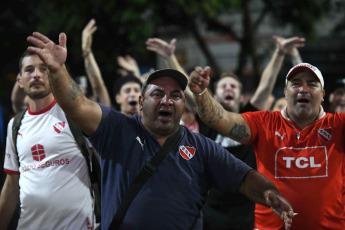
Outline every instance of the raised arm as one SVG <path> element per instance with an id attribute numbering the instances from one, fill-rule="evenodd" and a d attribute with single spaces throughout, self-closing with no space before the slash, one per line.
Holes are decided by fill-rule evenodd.
<path id="1" fill-rule="evenodd" d="M 107 89 L 105 85 L 99 68 L 92 51 L 92 44 L 93 34 L 97 29 L 96 23 L 94 19 L 91 19 L 82 32 L 82 49 L 84 60 L 85 70 L 91 85 L 93 93 L 94 98 L 99 102 L 109 107 L 111 106 L 111 102 L 109 94 Z"/>
<path id="2" fill-rule="evenodd" d="M 293 216 L 294 218 L 294 213 L 292 208 L 289 202 L 283 197 L 279 193 L 277 189 L 272 182 L 267 179 L 266 177 L 254 170 L 250 170 L 242 181 L 238 189 L 238 192 L 243 194 L 255 202 L 266 206 L 271 208 L 273 212 L 281 218 L 285 223 L 285 229 L 289 229 L 291 226 Z"/>
<path id="3" fill-rule="evenodd" d="M 253 96 L 250 101 L 253 106 L 259 110 L 265 110 L 268 99 L 272 92 L 278 75 L 281 69 L 282 64 L 285 56 L 287 54 L 291 56 L 292 60 L 297 60 L 298 51 L 297 50 L 298 47 L 304 47 L 305 38 L 294 37 L 286 39 L 282 37 L 277 36 L 273 36 L 276 42 L 276 48 L 272 56 L 270 61 L 263 71 L 259 84 Z"/>
<path id="4" fill-rule="evenodd" d="M 11 174 L 7 174 L 7 176 L 3 187 L 1 192 L 0 201 L 0 230 L 6 230 L 8 225 L 9 224 L 19 200 L 19 175 Z"/>
<path id="5" fill-rule="evenodd" d="M 15 114 L 27 108 L 28 106 L 28 104 L 26 102 L 26 98 L 27 96 L 23 89 L 19 87 L 18 81 L 16 81 L 12 90 L 11 94 L 11 98 L 12 108 Z M 17 78 L 20 77 L 18 73 Z"/>
<path id="6" fill-rule="evenodd" d="M 177 40 L 175 38 L 171 40 L 169 44 L 161 39 L 157 38 L 149 38 L 146 42 L 147 50 L 148 50 L 152 51 L 164 58 L 167 67 L 177 70 L 181 72 L 188 78 L 188 74 L 186 73 L 178 61 L 175 54 L 176 44 Z M 185 97 L 190 109 L 192 110 L 191 112 L 195 114 L 197 113 L 197 107 L 194 100 L 193 95 L 193 94 L 188 87 L 187 87 L 185 91 Z"/>
<path id="7" fill-rule="evenodd" d="M 81 128 L 86 135 L 92 135 L 96 130 L 101 120 L 102 114 L 100 106 L 95 102 L 85 97 L 82 93 L 78 85 L 71 78 L 65 66 L 65 62 L 67 57 L 67 48 L 66 46 L 67 38 L 65 33 L 60 33 L 59 38 L 59 44 L 57 45 L 47 37 L 35 31 L 33 34 L 26 39 L 36 47 L 29 46 L 28 50 L 37 54 L 47 66 L 49 70 L 49 78 L 51 83 L 52 91 L 58 103 L 62 108 L 66 114 L 68 116 Z"/>
<path id="8" fill-rule="evenodd" d="M 239 114 L 226 111 L 223 107 L 212 98 L 207 89 L 210 79 L 209 75 L 210 73 L 210 68 L 206 66 L 205 70 L 200 67 L 195 67 L 195 70 L 191 73 L 189 81 L 189 86 L 190 90 L 194 93 L 195 98 L 198 109 L 198 113 L 203 122 L 210 127 L 216 130 L 222 134 L 228 136 L 233 139 L 244 144 L 249 144 L 251 136 L 251 132 L 247 123 L 245 119 Z"/>

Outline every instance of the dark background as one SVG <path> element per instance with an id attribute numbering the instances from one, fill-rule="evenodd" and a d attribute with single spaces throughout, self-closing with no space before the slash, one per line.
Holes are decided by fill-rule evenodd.
<path id="1" fill-rule="evenodd" d="M 241 47 L 235 59 L 235 68 L 230 69 L 243 77 L 246 91 L 254 91 L 263 68 L 271 55 L 274 43 L 270 36 L 277 34 L 285 37 L 298 36 L 307 38 L 306 47 L 300 50 L 303 60 L 319 67 L 325 78 L 327 93 L 331 90 L 336 80 L 345 77 L 345 16 L 345 1 L 341 0 L 291 0 L 287 1 L 281 0 L 276 1 L 270 0 L 221 0 L 217 1 L 203 0 L 168 0 L 164 1 L 152 0 L 100 0 L 78 1 L 56 0 L 52 1 L 36 0 L 12 0 L 1 3 L 0 28 L 1 39 L 0 48 L 2 52 L 0 63 L 0 102 L 12 113 L 10 101 L 10 95 L 18 70 L 18 58 L 28 45 L 26 39 L 32 32 L 38 31 L 46 35 L 57 43 L 59 32 L 66 32 L 68 39 L 67 43 L 68 53 L 67 64 L 73 77 L 85 74 L 81 50 L 81 31 L 91 18 L 96 18 L 98 29 L 94 36 L 93 49 L 96 58 L 109 91 L 112 95 L 112 84 L 116 76 L 115 71 L 118 67 L 116 63 L 116 56 L 129 54 L 135 58 L 143 72 L 152 67 L 157 69 L 157 62 L 155 54 L 145 49 L 145 42 L 147 38 L 152 37 L 187 37 L 198 46 L 198 53 L 215 72 L 214 79 L 222 70 L 229 70 L 217 64 L 217 53 L 212 52 L 206 37 L 228 36 Z M 286 58 L 281 74 L 280 79 L 284 78 L 292 63 Z M 284 80 L 278 80 L 274 93 L 281 97 Z M 182 63 L 187 71 L 195 68 L 188 63 Z M 263 45 L 270 48 L 262 49 Z"/>

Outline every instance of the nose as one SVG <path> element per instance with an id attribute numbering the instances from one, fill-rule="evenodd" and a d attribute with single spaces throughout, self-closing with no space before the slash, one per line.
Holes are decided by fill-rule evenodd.
<path id="1" fill-rule="evenodd" d="M 161 100 L 161 104 L 169 105 L 173 105 L 171 104 L 173 103 L 170 97 L 167 96 L 169 95 L 165 95 Z"/>
<path id="2" fill-rule="evenodd" d="M 33 77 L 36 78 L 40 78 L 42 75 L 41 76 L 42 72 L 38 69 L 40 68 L 35 68 L 34 72 L 33 73 Z"/>
<path id="3" fill-rule="evenodd" d="M 303 93 L 307 92 L 307 85 L 306 84 L 302 84 L 299 88 L 299 92 Z"/>
<path id="4" fill-rule="evenodd" d="M 224 90 L 228 91 L 232 89 L 233 88 L 230 84 L 226 84 L 224 88 Z"/>

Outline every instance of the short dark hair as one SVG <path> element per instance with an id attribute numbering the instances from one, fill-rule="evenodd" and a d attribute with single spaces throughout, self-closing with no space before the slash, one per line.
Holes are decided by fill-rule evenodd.
<path id="1" fill-rule="evenodd" d="M 115 95 L 119 94 L 122 87 L 124 85 L 129 82 L 131 82 L 138 83 L 142 88 L 142 82 L 136 77 L 131 73 L 133 72 L 128 72 L 128 75 L 124 76 L 125 77 L 120 77 L 114 82 L 113 87 L 113 91 L 114 95 Z"/>
<path id="2" fill-rule="evenodd" d="M 19 60 L 19 72 L 21 76 L 21 70 L 23 66 L 22 67 L 22 62 L 25 57 L 29 56 L 36 55 L 36 53 L 26 50 L 22 53 L 22 54 Z"/>
<path id="3" fill-rule="evenodd" d="M 215 92 L 217 88 L 218 82 L 222 79 L 226 77 L 230 77 L 235 79 L 235 80 L 239 82 L 241 93 L 243 92 L 243 85 L 240 79 L 235 73 L 231 72 L 222 72 L 219 78 L 214 82 L 213 87 L 213 92 Z"/>

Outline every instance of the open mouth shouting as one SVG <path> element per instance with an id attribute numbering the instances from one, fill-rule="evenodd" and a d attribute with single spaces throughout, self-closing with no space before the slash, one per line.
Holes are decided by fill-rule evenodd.
<path id="1" fill-rule="evenodd" d="M 169 121 L 172 120 L 173 114 L 171 110 L 169 109 L 163 109 L 163 108 L 159 110 L 158 115 L 159 120 L 165 121 Z"/>
<path id="2" fill-rule="evenodd" d="M 310 103 L 310 99 L 305 97 L 300 97 L 302 98 L 298 98 L 297 103 L 301 105 L 306 105 Z"/>

